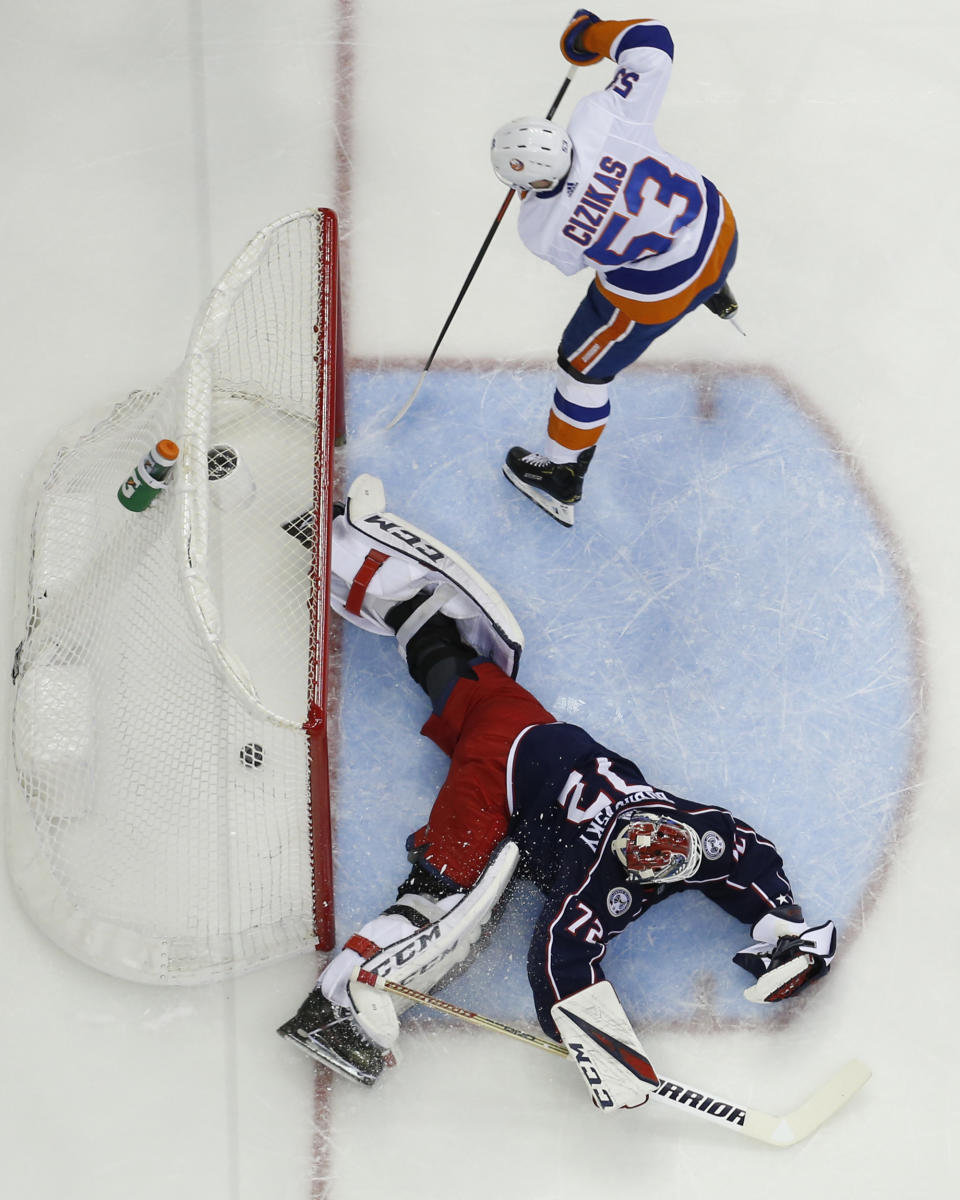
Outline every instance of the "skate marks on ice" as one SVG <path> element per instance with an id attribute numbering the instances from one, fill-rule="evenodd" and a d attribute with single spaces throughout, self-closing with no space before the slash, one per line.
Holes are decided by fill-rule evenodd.
<path id="1" fill-rule="evenodd" d="M 907 808 L 922 735 L 916 627 L 897 554 L 879 509 L 825 423 L 802 407 L 787 384 L 774 374 L 689 367 L 634 369 L 617 382 L 612 417 L 586 482 L 575 531 L 564 530 L 507 485 L 499 472 L 504 452 L 514 442 L 537 446 L 552 385 L 550 370 L 432 370 L 408 418 L 385 434 L 385 418 L 415 383 L 414 370 L 357 368 L 350 373 L 345 477 L 366 470 L 383 478 L 389 508 L 462 551 L 496 586 L 516 614 L 528 639 L 519 677 L 561 719 L 579 722 L 640 765 L 651 782 L 683 795 L 730 807 L 778 842 L 804 910 L 836 918 L 842 937 L 851 938 L 882 879 L 886 836 Z M 343 934 L 388 902 L 406 870 L 403 840 L 425 817 L 447 760 L 416 732 L 428 713 L 393 646 L 346 629 L 343 636 L 338 781 L 338 917 Z M 631 1018 L 650 1024 L 753 1023 L 784 1017 L 743 1000 L 741 972 L 728 961 L 743 941 L 744 927 L 692 894 L 658 907 L 611 946 L 604 964 Z M 521 888 L 485 955 L 444 997 L 508 1021 L 534 1021 L 523 964 L 538 899 Z"/>

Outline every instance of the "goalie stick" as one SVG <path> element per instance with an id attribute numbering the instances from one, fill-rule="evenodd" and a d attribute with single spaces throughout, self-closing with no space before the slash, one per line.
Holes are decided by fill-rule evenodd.
<path id="1" fill-rule="evenodd" d="M 848 1062 L 795 1109 L 783 1115 L 769 1114 L 756 1108 L 728 1101 L 707 1091 L 664 1076 L 658 1072 L 660 1085 L 650 1096 L 654 1099 L 774 1147 L 791 1146 L 809 1136 L 846 1103 L 870 1079 L 871 1071 L 862 1061 L 854 1059 Z M 567 1048 L 563 1045 L 512 1027 L 433 996 L 394 982 L 360 968 L 356 976 L 359 982 L 402 995 L 408 999 L 465 1021 L 524 1042 L 534 1047 L 562 1057 L 570 1057 Z"/>
<path id="2" fill-rule="evenodd" d="M 386 427 L 387 430 L 393 428 L 407 412 L 416 398 L 437 353 L 441 343 L 486 253 L 514 195 L 514 189 L 510 188 L 491 226 L 424 366 L 414 391 L 401 410 Z M 546 120 L 552 120 L 572 80 L 577 67 L 573 65 L 568 72 L 546 115 Z"/>

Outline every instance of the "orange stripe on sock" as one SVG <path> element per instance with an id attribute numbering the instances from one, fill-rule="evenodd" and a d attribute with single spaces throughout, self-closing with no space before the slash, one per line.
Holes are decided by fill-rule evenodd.
<path id="1" fill-rule="evenodd" d="M 605 424 L 586 430 L 572 426 L 563 421 L 555 412 L 551 411 L 548 421 L 548 435 L 550 439 L 570 450 L 579 452 L 584 449 L 597 443 L 605 428 Z"/>

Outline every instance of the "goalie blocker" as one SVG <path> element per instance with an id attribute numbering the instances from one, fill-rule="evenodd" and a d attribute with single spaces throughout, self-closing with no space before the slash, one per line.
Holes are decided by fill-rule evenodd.
<path id="1" fill-rule="evenodd" d="M 650 1093 L 660 1087 L 660 1081 L 641 1045 L 611 984 L 604 980 L 556 1003 L 550 1010 L 562 1040 L 587 1087 L 594 1105 L 604 1111 L 620 1108 L 633 1108 L 646 1103 Z"/>

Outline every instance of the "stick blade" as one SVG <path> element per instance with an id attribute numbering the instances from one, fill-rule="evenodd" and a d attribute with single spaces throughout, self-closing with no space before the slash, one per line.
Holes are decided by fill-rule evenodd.
<path id="1" fill-rule="evenodd" d="M 861 1060 L 851 1060 L 795 1110 L 781 1117 L 754 1110 L 747 1110 L 742 1133 L 768 1144 L 780 1147 L 792 1145 L 806 1138 L 850 1100 L 871 1077 L 872 1071 Z"/>
<path id="2" fill-rule="evenodd" d="M 385 432 L 395 427 L 411 407 L 421 388 L 426 377 L 427 369 L 425 368 L 421 374 L 416 386 L 413 392 L 403 407 L 385 428 Z"/>

